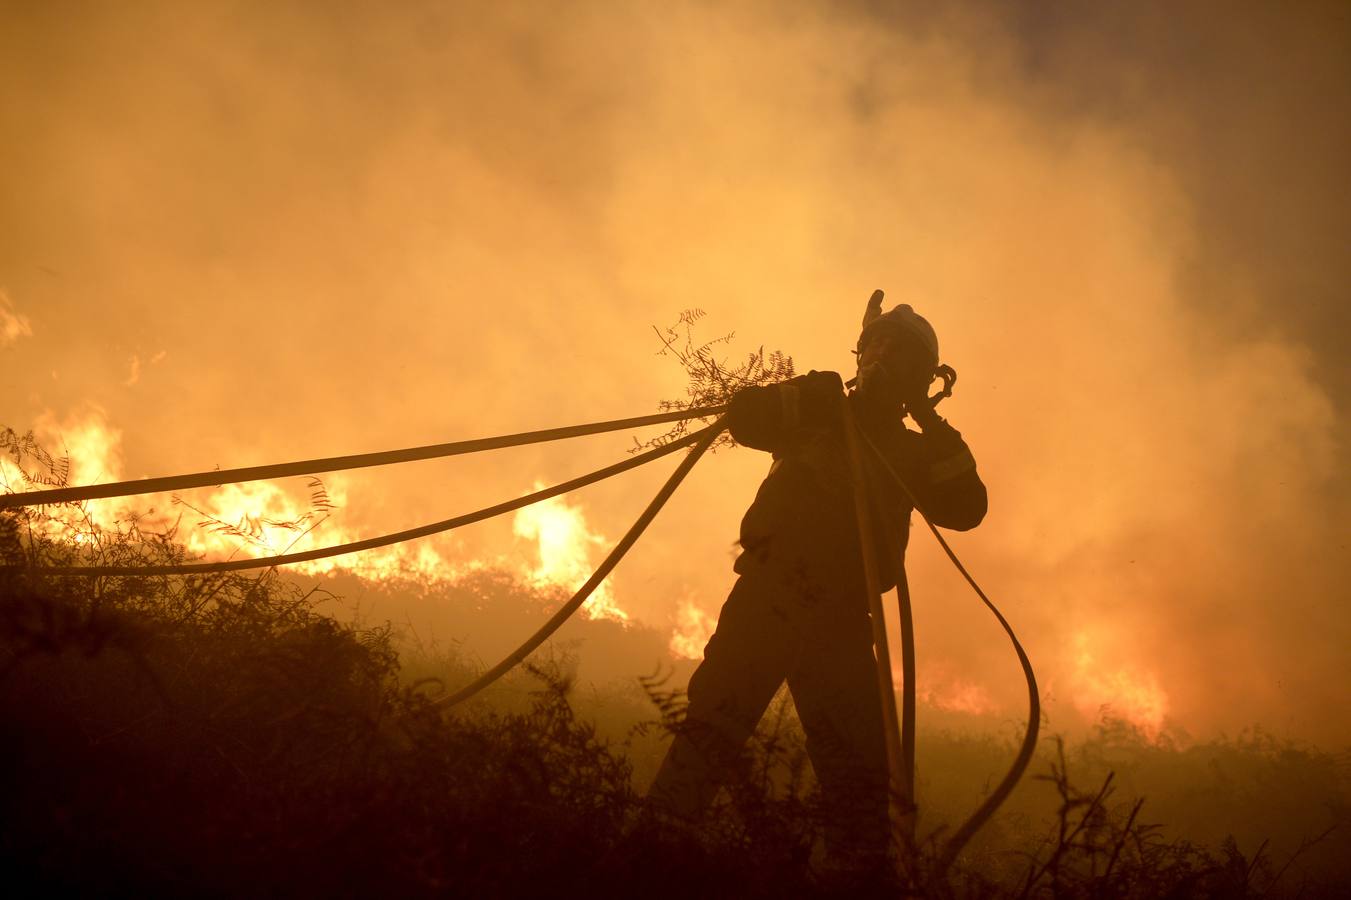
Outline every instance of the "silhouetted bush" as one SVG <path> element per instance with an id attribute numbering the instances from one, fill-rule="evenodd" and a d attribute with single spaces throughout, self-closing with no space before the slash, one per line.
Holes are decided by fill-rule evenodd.
<path id="1" fill-rule="evenodd" d="M 816 791 L 790 704 L 780 701 L 749 747 L 741 774 L 701 823 L 666 822 L 643 808 L 641 793 L 655 748 L 681 723 L 682 695 L 654 677 L 645 682 L 646 707 L 626 697 L 603 730 L 574 704 L 573 667 L 566 654 L 540 653 L 500 691 L 450 711 L 434 699 L 472 677 L 474 669 L 452 645 L 409 650 L 389 627 L 337 621 L 319 608 L 329 595 L 273 573 L 182 578 L 50 578 L 18 567 L 35 560 L 181 560 L 186 554 L 174 540 L 125 528 L 73 541 L 28 528 L 39 513 L 0 514 L 0 792 L 0 857 L 11 884 L 34 884 L 47 893 L 221 896 L 896 896 L 904 886 L 887 872 L 843 873 L 823 865 Z M 1128 730 L 1108 728 L 1070 754 L 1057 743 L 1040 780 L 1024 782 L 1007 809 L 944 877 L 932 871 L 933 849 L 967 797 L 945 797 L 952 808 L 923 806 L 920 832 L 930 836 L 908 868 L 915 889 L 932 896 L 987 897 L 1334 896 L 1346 877 L 1346 831 L 1323 833 L 1347 821 L 1344 759 L 1258 735 L 1186 748 L 1153 745 Z M 1264 830 L 1280 838 L 1244 853 L 1233 839 L 1202 846 L 1154 825 L 1136 790 L 1178 777 L 1176 793 L 1230 830 L 1259 827 L 1243 794 L 1280 813 Z M 932 734 L 921 745 L 921 802 L 935 792 L 924 771 L 965 755 L 969 772 L 1009 751 L 997 741 Z M 465 587 L 466 595 L 507 589 L 487 582 Z M 1113 794 L 1122 782 L 1135 782 L 1127 797 Z"/>

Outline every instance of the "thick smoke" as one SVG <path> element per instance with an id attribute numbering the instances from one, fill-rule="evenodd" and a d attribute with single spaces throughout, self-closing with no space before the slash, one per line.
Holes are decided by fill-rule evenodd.
<path id="1" fill-rule="evenodd" d="M 656 6 L 498 4 L 164 5 L 74 12 L 51 3 L 10 11 L 0 42 L 0 122 L 6 189 L 0 197 L 1 421 L 20 427 L 97 403 L 121 432 L 128 476 L 400 446 L 634 414 L 682 391 L 682 373 L 658 356 L 652 330 L 691 306 L 708 310 L 709 336 L 736 329 L 731 351 L 780 347 L 806 368 L 846 370 L 864 301 L 875 286 L 929 314 L 961 382 L 944 411 L 970 440 L 993 496 L 988 522 L 954 542 L 1024 636 L 1051 695 L 1054 724 L 1095 718 L 1104 703 L 1151 729 L 1177 726 L 1198 734 L 1256 724 L 1321 741 L 1351 738 L 1337 707 L 1348 689 L 1347 490 L 1343 468 L 1348 209 L 1344 196 L 1350 54 L 1345 11 L 1319 8 L 1093 12 L 1033 5 L 824 9 L 790 3 L 737 8 L 690 2 Z M 767 459 L 743 449 L 705 462 L 614 578 L 614 601 L 638 621 L 669 623 L 692 597 L 714 610 L 730 585 L 731 540 Z M 444 517 L 613 461 L 627 446 L 619 436 L 349 476 L 343 526 L 366 535 Z M 917 534 L 911 570 L 919 617 L 922 678 L 934 705 L 1014 716 L 1020 703 L 1012 653 L 924 537 Z M 664 476 L 648 470 L 591 489 L 585 507 L 594 531 L 617 536 Z M 496 558 L 513 539 L 507 520 L 462 535 L 465 558 Z"/>

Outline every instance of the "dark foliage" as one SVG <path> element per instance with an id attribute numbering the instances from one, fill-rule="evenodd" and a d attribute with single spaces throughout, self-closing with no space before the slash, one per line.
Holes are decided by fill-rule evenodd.
<path id="1" fill-rule="evenodd" d="M 388 631 L 343 627 L 313 609 L 310 598 L 272 576 L 170 590 L 167 582 L 141 582 L 135 605 L 121 589 L 106 590 L 97 604 L 85 585 L 37 582 L 10 573 L 0 585 L 0 712 L 4 725 L 4 819 L 0 847 L 7 872 L 50 891 L 166 895 L 515 896 L 547 886 L 552 896 L 627 894 L 626 883 L 662 897 L 733 889 L 742 896 L 762 896 L 811 886 L 804 858 L 785 858 L 811 846 L 789 818 L 763 807 L 712 834 L 675 830 L 644 821 L 626 758 L 572 713 L 567 682 L 554 667 L 534 666 L 535 698 L 524 711 L 447 713 L 430 704 L 423 686 L 402 684 Z"/>
<path id="2" fill-rule="evenodd" d="M 674 325 L 655 330 L 663 346 L 657 354 L 671 358 L 684 369 L 687 379 L 686 398 L 660 402 L 659 407 L 662 411 L 695 409 L 726 404 L 737 390 L 750 386 L 770 384 L 792 378 L 795 372 L 792 358 L 776 350 L 767 354 L 762 346 L 747 354 L 744 362 L 734 365 L 716 355 L 719 347 L 730 344 L 735 335 L 730 333 L 705 341 L 696 340 L 693 325 L 705 316 L 704 310 L 690 309 L 682 312 Z M 645 443 L 635 442 L 634 452 L 667 443 L 688 434 L 692 419 L 675 424 L 670 431 Z M 732 445 L 732 438 L 724 432 L 709 449 Z"/>
<path id="3" fill-rule="evenodd" d="M 432 703 L 455 666 L 410 684 L 389 628 L 340 623 L 317 609 L 325 594 L 267 572 L 258 577 L 60 579 L 0 569 L 0 798 L 0 862 L 13 884 L 35 885 L 45 894 L 173 896 L 532 896 L 761 897 L 898 896 L 908 884 L 890 872 L 841 872 L 821 858 L 816 793 L 790 707 L 781 703 L 747 751 L 739 777 L 703 822 L 670 822 L 648 813 L 635 789 L 629 742 L 608 742 L 574 709 L 567 663 L 537 656 L 515 686 L 529 685 L 529 701 L 445 710 Z M 1215 851 L 1172 838 L 1142 818 L 1140 801 L 1115 803 L 1111 775 L 1091 793 L 1075 788 L 1062 747 L 1046 776 L 1057 801 L 1052 830 L 1006 826 L 1004 847 L 981 842 L 944 878 L 931 871 L 932 840 L 907 867 L 910 893 L 965 897 L 1335 896 L 1337 886 L 1288 875 L 1294 860 L 1319 848 L 1319 833 L 1276 858 L 1262 847 L 1246 858 L 1232 841 Z M 164 535 L 141 536 L 134 527 L 72 532 L 79 539 L 45 536 L 42 513 L 0 514 L 0 564 L 11 567 L 36 560 L 182 559 L 183 548 Z M 662 734 L 681 727 L 682 696 L 654 680 L 645 684 L 658 718 L 638 730 Z M 1316 773 L 1323 757 L 1284 759 L 1294 773 Z"/>

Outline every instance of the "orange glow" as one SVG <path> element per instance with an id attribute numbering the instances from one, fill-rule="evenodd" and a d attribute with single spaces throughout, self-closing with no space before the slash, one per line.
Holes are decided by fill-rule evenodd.
<path id="1" fill-rule="evenodd" d="M 676 658 L 697 660 L 702 658 L 704 648 L 716 627 L 718 617 L 706 611 L 692 600 L 687 598 L 680 603 L 675 615 L 675 626 L 668 646 L 671 654 Z"/>
<path id="2" fill-rule="evenodd" d="M 122 476 L 121 431 L 109 424 L 103 409 L 90 407 L 59 420 L 50 412 L 43 413 L 34 424 L 33 433 L 40 445 L 52 456 L 58 473 L 64 470 L 66 480 L 72 484 L 91 484 L 119 480 Z M 111 529 L 125 513 L 125 506 L 115 503 L 87 503 L 81 511 L 70 507 L 48 507 L 50 518 L 37 524 L 48 536 L 66 538 L 79 542 L 88 541 L 90 528 Z M 26 485 L 21 469 L 7 457 L 0 460 L 0 477 L 5 487 L 12 490 L 41 489 L 47 485 Z M 29 475 L 44 475 L 48 473 L 30 471 Z"/>
<path id="3" fill-rule="evenodd" d="M 990 515 L 952 545 L 1009 621 L 1066 719 L 1110 713 L 1203 736 L 1266 722 L 1317 742 L 1351 742 L 1351 717 L 1337 715 L 1349 687 L 1346 441 L 1351 384 L 1345 359 L 1348 209 L 1345 199 L 1345 31 L 1270 3 L 1218 18 L 1203 10 L 1090 15 L 1092 26 L 1059 28 L 993 4 L 807 4 L 808 14 L 761 0 L 748 4 L 664 3 L 659 23 L 645 4 L 601 4 L 579 14 L 526 15 L 517 4 L 471 4 L 473 15 L 408 15 L 393 4 L 343 4 L 343 16 L 308 16 L 267 4 L 91 4 L 72 17 L 58 4 L 24 4 L 23 26 L 0 29 L 0 55 L 25 76 L 0 80 L 0 117 L 12 125 L 0 235 L 0 425 L 66 433 L 76 483 L 435 443 L 636 415 L 685 396 L 686 376 L 653 334 L 692 306 L 706 311 L 693 336 L 733 362 L 758 346 L 791 354 L 798 369 L 853 373 L 860 315 L 873 288 L 927 316 L 960 380 L 939 411 L 967 440 L 989 491 Z M 579 474 L 612 462 L 659 429 L 321 477 L 341 510 L 311 514 L 307 478 L 183 493 L 181 498 L 244 536 L 210 528 L 167 496 L 91 502 L 84 509 L 99 524 L 146 507 L 210 559 L 302 550 L 401 529 L 519 494 L 536 474 Z M 702 459 L 587 613 L 659 627 L 675 655 L 696 658 L 733 580 L 730 548 L 771 458 L 745 446 Z M 284 571 L 435 582 L 486 566 L 559 592 L 578 584 L 607 547 L 587 535 L 618 537 L 674 458 L 585 492 L 585 519 L 548 524 L 567 503 L 512 517 L 403 545 L 289 567 Z M 915 519 L 907 566 L 920 625 L 917 687 L 931 707 L 1018 714 L 1025 703 L 1013 651 Z M 1142 53 L 1156 42 L 1183 34 L 1204 34 L 1194 53 Z"/>
<path id="4" fill-rule="evenodd" d="M 1094 721 L 1106 717 L 1123 719 L 1136 727 L 1149 738 L 1156 739 L 1165 723 L 1169 707 L 1168 697 L 1153 673 L 1135 664 L 1112 666 L 1103 662 L 1092 638 L 1082 630 L 1074 638 L 1075 651 L 1070 696 L 1075 707 L 1084 715 Z"/>
<path id="5" fill-rule="evenodd" d="M 918 698 L 928 705 L 940 710 L 964 713 L 972 715 L 984 715 L 995 711 L 997 707 L 984 687 L 966 680 L 958 678 L 941 682 L 931 686 L 918 685 Z"/>
<path id="6" fill-rule="evenodd" d="M 40 524 L 46 536 L 83 543 L 89 541 L 91 529 L 115 530 L 117 523 L 135 515 L 144 531 L 167 529 L 181 516 L 179 539 L 190 553 L 207 561 L 270 556 L 354 541 L 364 536 L 338 520 L 347 502 L 347 479 L 341 474 L 326 474 L 323 479 L 324 503 L 315 504 L 316 497 L 295 495 L 314 489 L 303 483 L 297 486 L 268 481 L 254 481 L 186 492 L 176 499 L 161 495 L 145 495 L 84 502 L 80 507 L 48 507 L 49 519 Z M 39 417 L 32 430 L 40 445 L 53 455 L 59 467 L 69 457 L 66 481 L 74 486 L 123 480 L 122 431 L 109 423 L 106 413 L 95 406 L 61 419 L 48 412 Z M 289 570 L 314 575 L 342 571 L 370 581 L 411 578 L 426 582 L 451 580 L 484 564 L 478 559 L 459 564 L 446 559 L 447 539 L 434 538 L 290 565 Z M 547 528 L 545 563 L 536 569 L 526 567 L 525 571 L 535 583 L 560 584 L 569 570 L 586 562 L 567 558 L 567 535 L 556 523 Z M 36 489 L 42 485 L 26 487 L 21 469 L 6 457 L 0 459 L 0 484 L 12 490 Z M 588 610 L 593 617 L 627 618 L 613 603 L 607 582 L 597 591 L 602 605 Z M 579 511 L 574 511 L 583 539 L 600 541 L 587 533 Z"/>
<path id="7" fill-rule="evenodd" d="M 574 592 L 583 585 L 593 572 L 592 551 L 604 545 L 606 540 L 600 535 L 592 533 L 579 506 L 570 506 L 563 497 L 555 497 L 518 510 L 513 521 L 513 532 L 518 537 L 536 542 L 539 564 L 525 573 L 536 586 L 555 585 Z M 606 618 L 625 623 L 629 617 L 615 602 L 611 582 L 607 579 L 600 584 L 581 609 L 593 619 Z M 536 481 L 535 490 L 545 487 L 543 483 Z"/>
<path id="8" fill-rule="evenodd" d="M 22 338 L 31 337 L 33 332 L 29 318 L 16 310 L 8 294 L 0 289 L 0 347 L 15 343 Z"/>

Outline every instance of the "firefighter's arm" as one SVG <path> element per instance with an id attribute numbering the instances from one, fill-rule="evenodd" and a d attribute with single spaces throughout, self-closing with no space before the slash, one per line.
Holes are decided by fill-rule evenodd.
<path id="1" fill-rule="evenodd" d="M 935 525 L 959 531 L 969 530 L 981 523 L 987 511 L 987 491 L 977 472 L 975 459 L 959 432 L 935 414 L 922 423 L 924 430 L 919 439 L 923 448 L 912 485 L 921 506 Z"/>
<path id="2" fill-rule="evenodd" d="M 733 395 L 728 408 L 728 424 L 731 435 L 737 442 L 750 447 L 774 453 L 780 452 L 804 434 L 813 430 L 833 427 L 839 420 L 844 385 L 837 372 L 812 372 L 777 384 L 743 388 Z"/>

